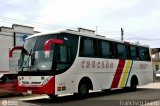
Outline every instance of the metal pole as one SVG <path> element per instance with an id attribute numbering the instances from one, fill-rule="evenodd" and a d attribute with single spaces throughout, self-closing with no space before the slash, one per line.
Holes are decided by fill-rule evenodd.
<path id="1" fill-rule="evenodd" d="M 124 31 L 122 27 L 121 30 L 121 41 L 125 40 L 123 39 Z"/>

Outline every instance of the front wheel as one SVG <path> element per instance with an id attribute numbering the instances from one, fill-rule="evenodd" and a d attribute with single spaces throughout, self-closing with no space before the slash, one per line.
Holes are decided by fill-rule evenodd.
<path id="1" fill-rule="evenodd" d="M 78 88 L 78 97 L 82 98 L 86 98 L 89 92 L 89 89 L 86 83 L 81 83 Z"/>

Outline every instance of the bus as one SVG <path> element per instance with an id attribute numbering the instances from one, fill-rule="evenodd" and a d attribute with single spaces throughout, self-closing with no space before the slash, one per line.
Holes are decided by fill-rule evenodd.
<path id="1" fill-rule="evenodd" d="M 17 88 L 19 92 L 26 92 L 30 94 L 47 94 L 50 98 L 54 98 L 58 95 L 65 94 L 75 94 L 81 97 L 86 97 L 89 91 L 100 90 L 112 90 L 117 89 L 130 88 L 130 90 L 135 91 L 138 85 L 142 85 L 147 84 L 153 82 L 153 76 L 152 65 L 150 55 L 150 50 L 148 46 L 126 42 L 110 39 L 100 35 L 96 35 L 94 31 L 81 28 L 77 31 L 71 30 L 65 30 L 49 33 L 42 34 L 37 34 L 30 36 L 26 39 L 23 47 L 15 47 L 11 49 L 10 54 L 10 59 L 12 59 L 12 52 L 15 50 L 22 50 L 20 58 L 18 62 L 19 69 L 18 76 L 18 88 Z"/>

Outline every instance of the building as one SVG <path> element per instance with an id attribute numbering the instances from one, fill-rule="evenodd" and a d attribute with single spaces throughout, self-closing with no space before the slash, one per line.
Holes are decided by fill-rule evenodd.
<path id="1" fill-rule="evenodd" d="M 154 77 L 154 82 L 157 82 L 158 81 L 159 83 L 160 79 L 159 77 L 156 77 L 156 74 L 157 70 L 160 70 L 160 48 L 153 48 L 151 49 L 152 53 L 151 51 L 152 55 L 152 63 L 153 69 L 154 75 L 153 73 Z"/>
<path id="2" fill-rule="evenodd" d="M 25 38 L 33 34 L 38 33 L 37 31 L 34 31 L 34 27 L 25 26 L 21 25 L 13 24 L 12 27 L 7 27 L 1 26 L 0 29 L 0 73 L 7 72 L 11 69 L 15 71 L 17 71 L 16 67 L 13 68 L 13 64 L 11 66 L 9 63 L 9 52 L 10 48 L 14 47 L 15 46 L 22 46 L 24 42 Z M 15 61 L 19 61 L 17 60 L 19 57 L 19 52 L 15 53 L 14 54 L 14 59 L 15 59 L 13 63 L 16 64 L 19 64 Z M 14 63 L 15 62 L 17 63 Z"/>
<path id="3" fill-rule="evenodd" d="M 160 48 L 155 48 L 153 49 L 152 50 L 152 59 L 153 67 L 153 71 L 156 72 L 158 70 L 160 70 Z"/>

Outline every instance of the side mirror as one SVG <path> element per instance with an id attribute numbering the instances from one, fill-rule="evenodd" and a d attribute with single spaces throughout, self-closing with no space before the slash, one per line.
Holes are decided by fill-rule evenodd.
<path id="1" fill-rule="evenodd" d="M 18 59 L 17 55 L 18 54 L 14 55 L 14 51 L 18 50 L 16 51 L 21 50 L 25 49 L 21 46 L 17 46 L 12 48 L 11 48 L 9 52 L 9 71 L 13 72 L 17 72 L 18 70 L 17 63 L 18 65 Z M 19 55 L 20 55 L 20 54 L 19 53 Z"/>
<path id="2" fill-rule="evenodd" d="M 18 50 L 22 50 L 23 48 L 23 46 L 18 46 L 11 48 L 11 50 L 9 52 L 9 57 L 11 60 L 13 53 L 13 51 Z"/>
<path id="3" fill-rule="evenodd" d="M 63 40 L 59 39 L 50 39 L 46 41 L 44 47 L 45 56 L 48 57 L 48 56 L 50 52 L 50 45 L 53 44 L 57 44 L 61 45 L 65 42 Z"/>

